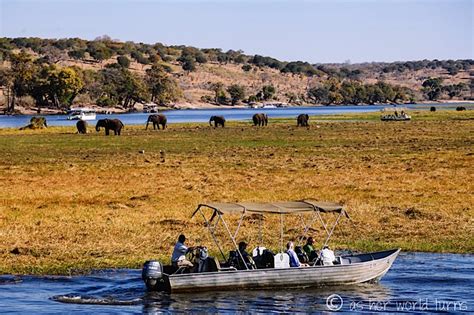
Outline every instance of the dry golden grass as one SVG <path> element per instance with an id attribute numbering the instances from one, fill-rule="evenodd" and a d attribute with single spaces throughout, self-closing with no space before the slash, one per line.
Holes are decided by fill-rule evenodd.
<path id="1" fill-rule="evenodd" d="M 21 131 L 10 129 L 0 129 L 0 238 L 0 273 L 67 273 L 91 268 L 112 267 L 137 267 L 147 258 L 167 258 L 179 233 L 185 232 L 193 244 L 212 244 L 201 218 L 189 218 L 197 204 L 204 201 L 265 201 L 292 200 L 313 197 L 319 200 L 343 202 L 352 216 L 352 223 L 346 219 L 336 231 L 332 243 L 334 247 L 368 250 L 396 247 L 406 250 L 448 252 L 474 252 L 473 191 L 473 148 L 474 112 L 439 111 L 435 113 L 418 113 L 412 122 L 384 123 L 377 120 L 377 114 L 370 114 L 328 117 L 312 123 L 311 128 L 296 128 L 294 120 L 272 120 L 267 128 L 252 128 L 249 122 L 234 122 L 224 129 L 214 129 L 198 124 L 171 125 L 167 131 L 145 131 L 143 126 L 127 126 L 121 137 L 106 137 L 102 134 L 77 135 L 72 128 L 49 128 L 45 130 Z M 279 218 L 265 217 L 265 246 L 275 249 L 279 247 Z M 239 239 L 246 239 L 253 246 L 257 243 L 256 223 L 249 217 L 241 230 Z M 285 239 L 293 239 L 301 233 L 299 218 L 286 218 Z M 318 227 L 310 232 L 321 243 L 324 231 Z M 166 162 L 161 161 L 160 150 L 166 151 Z"/>

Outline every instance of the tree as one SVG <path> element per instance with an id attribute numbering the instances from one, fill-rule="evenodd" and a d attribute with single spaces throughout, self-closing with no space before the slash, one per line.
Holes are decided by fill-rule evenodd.
<path id="1" fill-rule="evenodd" d="M 222 64 L 227 64 L 227 61 L 228 63 L 230 59 L 229 58 L 227 54 L 222 52 L 217 55 L 217 61 Z"/>
<path id="2" fill-rule="evenodd" d="M 117 57 L 117 62 L 121 67 L 125 68 L 129 68 L 130 64 L 130 60 L 125 56 L 122 55 Z"/>
<path id="3" fill-rule="evenodd" d="M 60 68 L 54 65 L 44 65 L 35 76 L 31 89 L 30 94 L 35 100 L 37 106 L 44 106 L 67 107 L 71 105 L 78 94 L 84 86 L 82 79 L 77 72 L 80 70 L 70 67 Z"/>
<path id="4" fill-rule="evenodd" d="M 308 90 L 308 96 L 313 102 L 321 104 L 328 104 L 330 103 L 329 98 L 329 89 L 326 87 L 314 87 Z"/>
<path id="5" fill-rule="evenodd" d="M 182 64 L 183 71 L 184 70 L 189 72 L 197 70 L 196 69 L 195 62 L 193 58 L 189 56 L 187 56 L 183 59 Z"/>
<path id="6" fill-rule="evenodd" d="M 463 83 L 458 83 L 460 84 L 447 85 L 442 87 L 442 90 L 448 94 L 448 95 L 451 99 L 454 97 L 460 97 L 464 91 L 469 91 L 469 89 L 468 85 Z"/>
<path id="7" fill-rule="evenodd" d="M 5 89 L 4 95 L 6 99 L 6 110 L 9 111 L 13 111 L 14 109 L 13 107 L 11 110 L 11 98 L 14 76 L 11 70 L 11 69 L 4 68 L 0 68 L 0 86 L 3 86 Z"/>
<path id="8" fill-rule="evenodd" d="M 11 66 L 10 78 L 9 79 L 11 84 L 10 89 L 10 96 L 9 103 L 10 103 L 7 107 L 7 112 L 13 112 L 15 107 L 16 102 L 16 98 L 26 96 L 31 90 L 31 86 L 34 77 L 37 70 L 37 65 L 34 64 L 31 56 L 23 51 L 18 54 L 13 54 L 10 56 Z"/>
<path id="9" fill-rule="evenodd" d="M 442 92 L 442 88 L 441 84 L 443 80 L 442 78 L 430 78 L 426 80 L 422 83 L 423 91 L 424 91 L 429 100 L 434 100 L 438 99 Z"/>
<path id="10" fill-rule="evenodd" d="M 272 98 L 276 92 L 276 90 L 274 86 L 272 85 L 266 85 L 262 87 L 262 96 L 263 100 L 268 100 Z"/>
<path id="11" fill-rule="evenodd" d="M 248 64 L 246 64 L 242 66 L 242 70 L 246 72 L 249 72 L 252 68 L 252 66 Z"/>
<path id="12" fill-rule="evenodd" d="M 85 52 L 87 52 L 83 49 L 76 49 L 68 52 L 68 56 L 74 59 L 75 59 L 79 60 L 84 58 L 85 56 Z"/>
<path id="13" fill-rule="evenodd" d="M 55 105 L 59 107 L 62 105 L 70 106 L 73 102 L 74 99 L 82 88 L 83 87 L 83 83 L 81 79 L 77 74 L 76 70 L 71 67 L 66 67 L 61 69 L 53 69 L 49 77 L 50 90 L 51 96 L 54 100 Z"/>
<path id="14" fill-rule="evenodd" d="M 149 64 L 149 60 L 139 51 L 132 51 L 131 53 L 131 57 L 137 61 L 139 63 L 143 65 Z"/>
<path id="15" fill-rule="evenodd" d="M 99 98 L 98 103 L 105 104 L 119 104 L 125 107 L 131 107 L 137 102 L 144 102 L 148 100 L 149 96 L 148 90 L 142 79 L 137 75 L 132 73 L 128 70 L 123 68 L 119 69 L 115 68 L 106 68 L 101 71 L 100 84 L 100 88 L 103 92 L 101 97 Z"/>
<path id="16" fill-rule="evenodd" d="M 224 86 L 223 83 L 219 82 L 215 82 L 217 83 L 211 83 L 209 89 L 214 92 L 215 96 L 214 99 L 216 104 L 226 104 L 227 102 L 227 98 L 224 90 Z"/>
<path id="17" fill-rule="evenodd" d="M 243 86 L 235 84 L 229 86 L 227 90 L 228 93 L 230 94 L 232 106 L 238 103 L 241 100 L 245 98 L 245 89 Z"/>
<path id="18" fill-rule="evenodd" d="M 175 80 L 170 77 L 167 73 L 166 69 L 162 65 L 158 64 L 154 64 L 151 68 L 146 70 L 145 82 L 151 95 L 151 101 L 156 102 L 163 105 L 167 103 L 177 101 L 182 95 L 182 91 L 179 87 Z"/>
<path id="19" fill-rule="evenodd" d="M 93 42 L 88 42 L 86 51 L 90 54 L 91 57 L 99 61 L 102 61 L 108 59 L 112 56 L 112 51 L 101 41 L 91 41 Z"/>
<path id="20" fill-rule="evenodd" d="M 288 92 L 284 94 L 287 98 L 287 102 L 291 104 L 293 103 L 297 103 L 298 101 L 298 97 L 296 93 L 292 92 Z"/>
<path id="21" fill-rule="evenodd" d="M 200 51 L 195 55 L 195 61 L 198 63 L 207 63 L 207 59 L 205 55 Z"/>

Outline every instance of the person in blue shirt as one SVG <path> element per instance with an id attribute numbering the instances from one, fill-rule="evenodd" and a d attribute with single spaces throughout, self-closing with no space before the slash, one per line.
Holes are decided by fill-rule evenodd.
<path id="1" fill-rule="evenodd" d="M 300 262 L 296 253 L 294 250 L 294 243 L 291 241 L 287 243 L 287 249 L 286 253 L 289 255 L 290 261 L 290 267 L 306 267 L 309 265 L 300 263 Z"/>
<path id="2" fill-rule="evenodd" d="M 193 264 L 189 261 L 186 259 L 185 255 L 189 252 L 195 248 L 193 247 L 189 247 L 189 248 L 184 244 L 186 240 L 186 239 L 185 235 L 181 234 L 178 239 L 178 241 L 175 245 L 172 256 L 171 261 L 173 266 L 180 267 L 185 267 L 192 268 Z"/>

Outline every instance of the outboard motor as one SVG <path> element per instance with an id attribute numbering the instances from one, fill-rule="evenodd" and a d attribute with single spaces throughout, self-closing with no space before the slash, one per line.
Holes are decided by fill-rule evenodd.
<path id="1" fill-rule="evenodd" d="M 144 263 L 142 270 L 142 278 L 146 285 L 148 290 L 158 290 L 162 285 L 163 281 L 163 268 L 162 264 L 158 261 L 154 260 L 149 260 Z"/>

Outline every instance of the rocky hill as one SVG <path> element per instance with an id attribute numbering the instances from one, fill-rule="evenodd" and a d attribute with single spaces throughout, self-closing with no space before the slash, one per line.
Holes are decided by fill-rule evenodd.
<path id="1" fill-rule="evenodd" d="M 430 60 L 389 63 L 339 64 L 310 64 L 303 61 L 285 62 L 270 57 L 247 55 L 240 51 L 231 51 L 224 52 L 219 49 L 202 49 L 186 46 L 172 46 L 115 41 L 105 36 L 92 41 L 78 39 L 0 38 L 0 83 L 2 90 L 0 97 L 0 106 L 10 109 L 12 98 L 17 106 L 58 107 L 62 108 L 74 105 L 97 104 L 104 106 L 131 108 L 139 103 L 155 102 L 166 106 L 191 107 L 238 105 L 267 102 L 280 102 L 295 105 L 318 104 L 334 104 L 395 103 L 444 100 L 472 100 L 474 60 Z"/>

